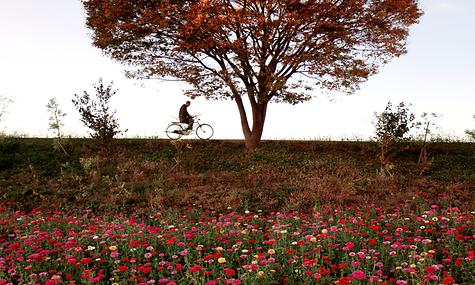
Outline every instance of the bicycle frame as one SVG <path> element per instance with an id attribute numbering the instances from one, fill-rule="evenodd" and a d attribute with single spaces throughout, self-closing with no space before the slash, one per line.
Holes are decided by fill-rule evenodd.
<path id="1" fill-rule="evenodd" d="M 178 139 L 183 136 L 187 136 L 193 133 L 195 133 L 199 139 L 209 139 L 213 136 L 214 132 L 213 128 L 208 124 L 204 123 L 200 123 L 200 120 L 198 116 L 194 116 L 193 127 L 188 130 L 188 124 L 186 123 L 176 122 L 176 121 L 169 124 L 165 132 L 170 139 Z"/>

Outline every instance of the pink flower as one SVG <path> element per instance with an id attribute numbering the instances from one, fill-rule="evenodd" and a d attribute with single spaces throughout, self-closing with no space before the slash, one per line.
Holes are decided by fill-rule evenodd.
<path id="1" fill-rule="evenodd" d="M 355 245 L 354 244 L 352 241 L 350 241 L 344 244 L 346 245 L 343 247 L 343 250 L 348 251 L 354 248 Z"/>
<path id="2" fill-rule="evenodd" d="M 352 277 L 359 280 L 362 280 L 366 278 L 366 275 L 364 271 L 360 270 L 356 270 L 352 273 Z"/>
<path id="3" fill-rule="evenodd" d="M 116 251 L 112 252 L 110 254 L 111 257 L 115 257 L 114 258 L 119 256 L 119 253 Z"/>

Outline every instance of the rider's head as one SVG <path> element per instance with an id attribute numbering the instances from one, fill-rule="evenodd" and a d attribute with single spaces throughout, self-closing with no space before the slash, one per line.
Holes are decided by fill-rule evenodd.
<path id="1" fill-rule="evenodd" d="M 190 106 L 191 102 L 190 101 L 186 101 L 185 105 L 186 103 L 186 106 Z"/>

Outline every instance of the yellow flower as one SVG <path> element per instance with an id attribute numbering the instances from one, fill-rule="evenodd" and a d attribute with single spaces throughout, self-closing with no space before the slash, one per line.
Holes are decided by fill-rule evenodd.
<path id="1" fill-rule="evenodd" d="M 226 263 L 226 259 L 224 257 L 220 257 L 219 259 L 218 257 L 218 263 L 222 264 Z"/>
<path id="2" fill-rule="evenodd" d="M 113 245 L 114 246 L 109 246 L 109 250 L 114 251 L 118 250 L 117 249 L 117 246 Z"/>
<path id="3" fill-rule="evenodd" d="M 316 237 L 311 237 L 310 240 L 313 244 L 314 243 L 317 241 Z"/>
<path id="4" fill-rule="evenodd" d="M 322 229 L 321 233 L 326 234 L 328 233 L 328 230 L 326 229 Z"/>
<path id="5" fill-rule="evenodd" d="M 269 249 L 267 252 L 268 254 L 272 254 L 271 255 L 276 253 L 277 252 L 273 249 Z"/>
<path id="6" fill-rule="evenodd" d="M 259 278 L 263 278 L 265 274 L 265 272 L 263 271 L 259 271 L 258 273 L 257 271 L 257 275 Z"/>

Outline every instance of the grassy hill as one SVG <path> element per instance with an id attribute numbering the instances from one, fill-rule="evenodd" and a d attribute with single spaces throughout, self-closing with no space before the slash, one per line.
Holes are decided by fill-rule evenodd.
<path id="1" fill-rule="evenodd" d="M 377 173 L 379 166 L 377 145 L 373 142 L 279 141 L 265 141 L 257 151 L 250 153 L 245 151 L 243 141 L 175 141 L 148 139 L 118 139 L 104 149 L 91 139 L 70 139 L 63 141 L 67 154 L 53 150 L 53 139 L 4 138 L 0 142 L 0 176 L 1 202 L 15 202 L 18 209 L 47 208 L 99 208 L 119 210 L 131 210 L 144 207 L 196 207 L 220 211 L 230 207 L 241 209 L 272 211 L 296 210 L 308 212 L 325 208 L 346 208 L 355 205 L 377 205 L 381 207 L 392 207 L 420 192 L 435 199 L 440 195 L 454 195 L 451 203 L 467 202 L 469 207 L 475 206 L 475 145 L 468 143 L 433 143 L 428 146 L 429 164 L 417 165 L 420 145 L 416 143 L 406 143 L 395 158 L 392 176 L 382 176 Z"/>

